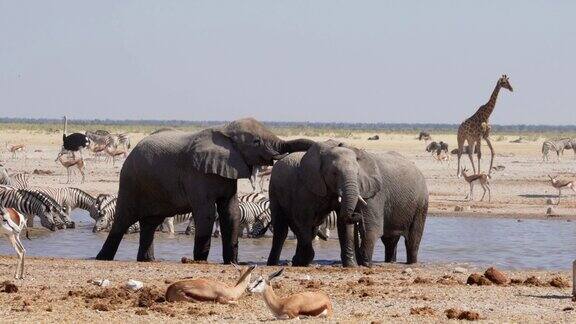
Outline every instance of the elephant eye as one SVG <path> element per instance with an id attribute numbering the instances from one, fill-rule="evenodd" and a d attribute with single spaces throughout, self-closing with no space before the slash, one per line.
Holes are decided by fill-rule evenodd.
<path id="1" fill-rule="evenodd" d="M 255 139 L 253 142 L 253 144 L 257 146 L 261 145 L 261 140 L 259 139 Z"/>

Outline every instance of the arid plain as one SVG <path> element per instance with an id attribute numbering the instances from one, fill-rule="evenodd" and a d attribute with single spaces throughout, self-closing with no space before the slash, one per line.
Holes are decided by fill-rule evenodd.
<path id="1" fill-rule="evenodd" d="M 307 268 L 288 268 L 285 276 L 276 280 L 277 294 L 282 295 L 297 291 L 321 289 L 332 297 L 335 308 L 334 320 L 349 322 L 412 322 L 448 320 L 445 311 L 452 308 L 477 312 L 481 320 L 491 321 L 550 322 L 571 322 L 576 314 L 569 287 L 555 287 L 547 284 L 554 278 L 571 283 L 569 271 L 512 271 L 507 274 L 514 284 L 478 286 L 465 284 L 472 272 L 482 273 L 487 269 L 465 264 L 447 264 L 440 260 L 434 263 L 419 264 L 408 268 L 402 264 L 387 265 L 379 264 L 373 268 L 344 269 L 331 266 L 318 266 Z M 160 297 L 169 283 L 182 278 L 202 276 L 233 282 L 236 272 L 229 267 L 215 264 L 183 264 L 172 262 L 158 262 L 147 264 L 132 262 L 100 262 L 89 260 L 64 260 L 48 257 L 27 259 L 25 280 L 16 282 L 18 293 L 0 293 L 3 308 L 0 312 L 4 321 L 34 322 L 41 321 L 86 321 L 90 320 L 120 322 L 135 320 L 144 322 L 161 320 L 198 321 L 235 321 L 256 322 L 273 318 L 259 296 L 244 296 L 237 305 L 166 303 Z M 504 166 L 503 170 L 493 172 L 491 177 L 492 201 L 479 202 L 482 191 L 478 185 L 475 189 L 476 201 L 468 202 L 464 198 L 468 192 L 468 184 L 461 178 L 456 178 L 456 156 L 450 162 L 438 162 L 424 150 L 426 143 L 417 140 L 415 134 L 381 134 L 378 141 L 365 140 L 373 133 L 354 133 L 348 137 L 338 139 L 377 154 L 391 150 L 399 152 L 415 163 L 425 175 L 430 193 L 429 216 L 532 218 L 572 221 L 576 218 L 576 194 L 566 191 L 559 206 L 548 204 L 556 202 L 557 192 L 550 184 L 547 175 L 557 175 L 565 179 L 576 178 L 576 161 L 574 152 L 566 151 L 558 163 L 554 153 L 550 162 L 542 163 L 541 145 L 544 138 L 518 143 L 511 142 L 519 137 L 493 135 L 496 152 L 494 166 Z M 29 172 L 31 185 L 65 186 L 66 173 L 63 167 L 54 161 L 61 141 L 61 134 L 32 133 L 20 130 L 3 130 L 0 134 L 0 141 L 12 144 L 25 143 L 28 151 L 12 159 L 4 148 L 0 160 L 10 173 Z M 72 184 L 92 194 L 117 192 L 121 163 L 112 164 L 94 160 L 86 151 L 86 182 L 81 184 L 77 175 Z M 1 256 L 0 267 L 4 270 L 0 280 L 12 280 L 12 272 L 16 259 L 11 256 Z M 141 280 L 150 291 L 131 293 L 121 288 L 128 279 Z M 453 149 L 456 143 L 455 134 L 433 134 L 433 140 L 444 140 Z M 98 287 L 87 281 L 107 277 L 112 283 L 109 289 Z M 484 144 L 482 170 L 487 171 L 490 153 Z M 248 192 L 250 187 L 247 181 L 241 181 L 240 191 Z M 134 133 L 132 139 L 133 145 L 146 134 Z M 50 171 L 48 175 L 33 175 L 34 170 Z M 310 138 L 321 141 L 333 136 L 327 135 Z M 259 267 L 258 273 L 273 271 L 267 267 Z M 469 165 L 468 156 L 462 156 L 463 164 Z M 553 207 L 553 216 L 546 214 L 549 207 Z M 538 279 L 524 280 L 535 275 Z"/>

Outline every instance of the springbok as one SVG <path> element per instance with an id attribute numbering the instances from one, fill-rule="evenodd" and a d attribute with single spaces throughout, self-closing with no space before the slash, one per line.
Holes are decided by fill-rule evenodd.
<path id="1" fill-rule="evenodd" d="M 249 285 L 248 290 L 253 293 L 257 293 L 262 294 L 265 302 L 274 315 L 279 319 L 287 318 L 291 319 L 295 318 L 299 320 L 299 316 L 328 317 L 332 317 L 333 313 L 332 304 L 329 297 L 323 292 L 305 292 L 294 294 L 284 298 L 280 298 L 276 296 L 270 284 L 271 280 L 283 274 L 284 268 L 270 274 L 266 280 L 261 276 L 255 281 Z"/>
<path id="2" fill-rule="evenodd" d="M 15 279 L 23 279 L 24 273 L 24 258 L 26 251 L 20 239 L 20 234 L 26 224 L 26 220 L 23 215 L 12 208 L 5 208 L 0 206 L 0 218 L 2 222 L 0 229 L 0 233 L 1 233 L 8 237 L 18 256 L 18 261 L 15 273 Z"/>
<path id="3" fill-rule="evenodd" d="M 82 176 L 81 182 L 84 183 L 85 179 L 84 166 L 84 161 L 82 157 L 75 157 L 73 152 L 71 152 L 72 158 L 70 158 L 70 154 L 66 153 L 70 151 L 67 151 L 64 150 L 59 153 L 55 161 L 59 161 L 67 170 L 67 182 L 65 183 L 70 183 L 71 177 L 71 172 L 70 168 L 75 166 L 78 169 Z M 69 158 L 64 159 L 65 154 Z"/>
<path id="4" fill-rule="evenodd" d="M 488 192 L 489 198 L 488 202 L 492 201 L 491 200 L 491 191 L 487 175 L 483 173 L 478 174 L 474 174 L 469 176 L 466 173 L 467 169 L 464 167 L 461 172 L 462 176 L 464 177 L 465 181 L 469 183 L 470 187 L 470 191 L 468 196 L 466 198 L 469 200 L 473 200 L 473 192 L 474 182 L 478 181 L 482 187 L 483 191 L 484 191 L 482 197 L 480 201 L 484 199 L 486 192 Z"/>
<path id="5" fill-rule="evenodd" d="M 10 144 L 6 143 L 6 147 L 9 152 L 12 153 L 12 157 L 10 158 L 14 159 L 16 158 L 16 154 L 20 152 L 25 152 L 26 150 L 26 145 L 24 144 Z"/>
<path id="6" fill-rule="evenodd" d="M 213 301 L 224 304 L 235 304 L 245 291 L 250 281 L 251 275 L 256 266 L 254 265 L 244 269 L 233 264 L 240 274 L 238 281 L 233 287 L 227 285 L 219 281 L 203 278 L 183 280 L 171 284 L 167 289 L 165 297 L 167 301 L 189 301 L 194 302 L 209 301 Z"/>
<path id="7" fill-rule="evenodd" d="M 127 151 L 125 147 L 116 147 L 109 145 L 105 147 L 105 152 L 110 156 L 108 157 L 112 159 L 112 164 L 115 165 L 115 160 L 117 156 L 119 156 L 123 155 L 125 159 L 127 156 Z"/>
<path id="8" fill-rule="evenodd" d="M 576 191 L 576 181 L 574 180 L 569 181 L 567 180 L 558 180 L 557 177 L 553 177 L 549 175 L 548 176 L 551 181 L 552 186 L 557 189 L 558 189 L 558 197 L 557 206 L 560 202 L 561 194 L 562 189 L 572 189 L 575 193 Z"/>

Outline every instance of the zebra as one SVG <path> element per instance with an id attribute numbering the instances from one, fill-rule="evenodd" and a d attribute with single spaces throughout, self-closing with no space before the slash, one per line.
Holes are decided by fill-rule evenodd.
<path id="1" fill-rule="evenodd" d="M 331 211 L 328 215 L 324 221 L 318 228 L 317 233 L 317 237 L 325 241 L 330 237 L 330 231 L 336 229 L 337 225 L 337 214 L 335 211 Z"/>
<path id="2" fill-rule="evenodd" d="M 100 194 L 95 200 L 96 201 L 91 212 L 91 217 L 96 220 L 93 230 L 94 233 L 110 229 L 114 221 L 117 201 L 117 195 Z M 167 229 L 170 233 L 174 233 L 174 225 L 187 221 L 193 216 L 190 212 L 189 214 L 178 215 L 166 218 L 163 223 L 159 226 L 158 230 Z M 141 230 L 138 222 L 129 227 L 126 233 L 136 233 Z"/>
<path id="3" fill-rule="evenodd" d="M 20 173 L 14 174 L 9 175 L 5 168 L 0 164 L 0 185 L 3 185 L 17 188 L 18 189 L 25 189 L 29 187 L 28 182 L 28 174 L 24 173 Z"/>
<path id="4" fill-rule="evenodd" d="M 40 218 L 42 226 L 51 230 L 54 231 L 58 228 L 63 228 L 67 225 L 63 222 L 64 216 L 60 208 L 50 199 L 46 195 L 36 191 L 24 189 L 20 189 L 4 186 L 0 186 L 0 206 L 8 208 L 13 208 L 30 217 L 30 215 L 36 215 Z"/>
<path id="5" fill-rule="evenodd" d="M 262 227 L 260 224 L 265 223 L 266 216 L 262 214 L 267 214 L 270 220 L 270 202 L 267 198 L 264 200 L 258 200 L 257 202 L 251 201 L 242 201 L 238 203 L 238 208 L 240 211 L 240 236 L 244 238 L 244 232 L 245 230 L 248 237 L 260 237 L 265 234 L 257 235 L 260 232 L 253 229 L 258 219 L 260 231 Z M 213 236 L 218 237 L 220 234 L 220 229 L 218 217 L 218 213 L 216 213 L 216 219 L 214 223 L 214 231 Z M 185 233 L 189 235 L 194 233 L 194 220 L 195 219 L 191 218 Z M 267 226 L 270 221 L 268 220 Z"/>
<path id="6" fill-rule="evenodd" d="M 251 237 L 255 238 L 259 238 L 265 235 L 265 234 L 268 229 L 272 231 L 271 222 L 271 212 L 269 206 L 269 201 L 267 201 L 268 207 L 261 213 L 255 216 L 255 220 L 253 226 L 252 225 Z"/>
<path id="7" fill-rule="evenodd" d="M 569 138 L 564 138 L 557 140 L 546 140 L 542 145 L 542 161 L 549 161 L 548 154 L 552 148 L 556 153 L 559 161 L 560 159 L 560 155 L 565 149 L 569 149 L 573 148 L 572 144 L 572 140 Z"/>
<path id="8" fill-rule="evenodd" d="M 251 193 L 245 194 L 238 196 L 238 201 L 241 202 L 258 202 L 263 201 L 268 199 L 269 198 L 265 195 L 259 192 L 253 192 Z"/>
<path id="9" fill-rule="evenodd" d="M 42 192 L 50 196 L 62 207 L 64 212 L 69 216 L 72 211 L 78 208 L 85 210 L 89 212 L 91 211 L 96 201 L 96 199 L 86 192 L 80 189 L 72 187 L 58 188 L 40 187 L 36 187 L 35 190 Z"/>

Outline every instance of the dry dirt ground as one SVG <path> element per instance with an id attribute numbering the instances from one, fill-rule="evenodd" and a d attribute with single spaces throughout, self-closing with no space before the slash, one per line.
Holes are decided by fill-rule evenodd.
<path id="1" fill-rule="evenodd" d="M 347 269 L 329 266 L 302 268 L 287 268 L 283 276 L 275 280 L 275 291 L 280 297 L 296 292 L 322 290 L 331 297 L 335 312 L 332 321 L 353 322 L 427 322 L 448 320 L 445 311 L 453 308 L 478 314 L 480 320 L 495 322 L 572 322 L 576 317 L 575 304 L 571 299 L 571 291 L 569 287 L 559 288 L 550 286 L 549 282 L 554 279 L 561 284 L 570 283 L 567 272 L 517 271 L 505 273 L 517 284 L 479 286 L 465 284 L 470 273 L 483 273 L 486 269 L 477 269 L 463 265 L 416 265 L 409 268 L 405 265 L 396 264 L 367 268 Z M 204 277 L 234 284 L 238 272 L 230 266 L 210 264 L 186 264 L 167 262 L 144 263 L 128 262 L 101 262 L 89 260 L 67 260 L 47 258 L 31 258 L 27 263 L 27 278 L 17 282 L 18 293 L 0 292 L 0 315 L 4 322 L 80 322 L 91 321 L 104 322 L 151 321 L 166 320 L 208 322 L 259 322 L 274 319 L 260 296 L 245 294 L 235 306 L 210 303 L 165 302 L 163 298 L 166 287 L 174 281 L 189 277 Z M 0 257 L 1 280 L 10 280 L 15 258 Z M 144 282 L 144 291 L 131 292 L 123 287 L 130 278 Z M 112 283 L 106 288 L 96 286 L 88 281 L 107 277 Z M 264 267 L 255 269 L 255 275 L 271 273 L 275 268 Z M 455 273 L 459 266 L 464 268 L 466 273 Z M 537 277 L 525 282 L 531 276 Z"/>
<path id="2" fill-rule="evenodd" d="M 576 315 L 569 288 L 550 287 L 546 283 L 557 275 L 568 281 L 569 272 L 520 271 L 507 273 L 511 278 L 524 280 L 531 276 L 538 276 L 544 285 L 471 286 L 465 284 L 469 273 L 485 271 L 464 265 L 466 273 L 454 273 L 455 265 L 415 265 L 405 274 L 405 265 L 378 266 L 373 269 L 344 269 L 336 267 L 289 268 L 284 276 L 277 283 L 279 296 L 308 289 L 322 289 L 330 295 L 335 306 L 335 321 L 427 322 L 448 320 L 445 311 L 453 307 L 476 312 L 486 321 L 553 322 L 573 322 Z M 233 283 L 236 273 L 231 267 L 204 264 L 105 262 L 43 258 L 30 258 L 26 264 L 27 279 L 15 283 L 19 290 L 15 293 L 0 292 L 3 307 L 0 311 L 3 321 L 51 322 L 110 321 L 114 322 L 170 320 L 189 321 L 231 321 L 254 322 L 273 319 L 258 296 L 244 296 L 236 306 L 209 304 L 166 303 L 160 298 L 168 283 L 181 278 L 203 276 Z M 566 152 L 560 162 L 541 163 L 541 140 L 518 144 L 509 142 L 516 137 L 503 137 L 494 142 L 497 153 L 494 164 L 505 166 L 503 171 L 494 172 L 491 180 L 492 202 L 464 201 L 469 185 L 456 176 L 456 161 L 439 163 L 424 151 L 425 144 L 411 135 L 381 134 L 379 141 L 367 141 L 368 134 L 355 134 L 351 137 L 341 140 L 378 154 L 390 150 L 400 152 L 419 167 L 426 177 L 431 198 L 430 215 L 486 217 L 547 218 L 548 198 L 556 202 L 557 191 L 548 182 L 547 174 L 559 175 L 565 179 L 574 178 L 576 163 L 573 151 Z M 65 186 L 65 169 L 54 161 L 61 141 L 61 135 L 29 134 L 22 131 L 5 131 L 0 134 L 0 142 L 25 143 L 28 151 L 14 159 L 3 149 L 0 159 L 10 173 L 29 172 L 31 185 Z M 85 151 L 87 175 L 86 182 L 81 184 L 77 176 L 72 184 L 93 194 L 117 192 L 121 162 L 113 164 L 95 160 Z M 555 218 L 576 219 L 576 194 L 566 191 L 560 206 L 553 205 Z M 0 257 L 1 280 L 11 280 L 16 259 L 12 257 Z M 122 287 L 128 279 L 141 280 L 150 291 L 134 293 L 126 292 Z M 112 283 L 108 289 L 95 286 L 87 281 L 107 277 Z M 453 148 L 455 144 L 455 135 L 434 135 L 434 140 L 445 140 Z M 484 144 L 482 169 L 487 170 L 489 151 Z M 240 191 L 249 192 L 248 181 L 241 181 Z M 52 171 L 52 175 L 34 175 L 33 170 Z M 145 134 L 132 134 L 132 143 L 136 143 Z M 481 188 L 476 187 L 476 200 L 481 196 Z M 463 207 L 463 211 L 456 212 L 455 207 Z M 468 164 L 468 157 L 463 157 L 464 163 Z M 273 271 L 264 267 L 264 272 Z"/>

